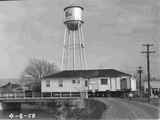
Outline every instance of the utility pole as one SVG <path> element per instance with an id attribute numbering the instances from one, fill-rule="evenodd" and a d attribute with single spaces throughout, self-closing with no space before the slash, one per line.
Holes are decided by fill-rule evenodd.
<path id="1" fill-rule="evenodd" d="M 139 66 L 137 72 L 139 75 L 139 89 L 140 97 L 142 97 L 142 87 L 141 80 L 141 76 L 143 72 L 142 68 L 143 67 Z"/>
<path id="2" fill-rule="evenodd" d="M 147 55 L 147 72 L 148 86 L 148 102 L 150 102 L 151 89 L 150 84 L 150 55 L 151 53 L 155 53 L 155 51 L 150 51 L 150 47 L 154 45 L 152 44 L 143 44 L 144 47 L 146 47 L 146 51 L 144 51 L 140 52 Z"/>

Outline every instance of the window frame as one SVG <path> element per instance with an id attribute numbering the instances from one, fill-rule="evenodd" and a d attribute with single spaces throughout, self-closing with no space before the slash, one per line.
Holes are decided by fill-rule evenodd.
<path id="1" fill-rule="evenodd" d="M 88 80 L 85 80 L 85 84 L 84 82 L 86 88 L 87 86 L 88 88 Z"/>
<path id="2" fill-rule="evenodd" d="M 72 84 L 80 84 L 80 80 L 78 78 L 77 80 L 73 79 L 72 80 Z"/>
<path id="3" fill-rule="evenodd" d="M 100 79 L 101 83 L 100 81 L 101 85 L 108 85 L 108 78 L 102 78 Z"/>
<path id="4" fill-rule="evenodd" d="M 51 86 L 50 83 L 51 85 L 50 80 L 46 80 L 46 87 L 50 87 Z"/>
<path id="5" fill-rule="evenodd" d="M 72 84 L 76 84 L 76 80 L 74 78 L 72 81 Z"/>
<path id="6" fill-rule="evenodd" d="M 63 87 L 63 80 L 58 80 L 58 85 L 59 87 Z"/>

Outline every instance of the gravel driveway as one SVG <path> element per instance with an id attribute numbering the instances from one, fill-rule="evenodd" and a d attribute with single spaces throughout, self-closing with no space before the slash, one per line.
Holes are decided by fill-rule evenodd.
<path id="1" fill-rule="evenodd" d="M 102 117 L 101 120 L 104 120 L 109 119 L 107 120 L 113 119 L 111 120 L 120 119 L 131 119 L 129 120 L 136 119 L 156 119 L 160 118 L 158 107 L 153 106 L 148 104 L 132 101 L 129 101 L 125 99 L 113 98 L 94 98 L 100 101 L 105 103 L 108 107 L 108 109 L 104 112 Z"/>

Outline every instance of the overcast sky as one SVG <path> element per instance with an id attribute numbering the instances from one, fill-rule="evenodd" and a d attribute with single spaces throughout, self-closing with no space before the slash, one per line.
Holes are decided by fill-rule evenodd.
<path id="1" fill-rule="evenodd" d="M 139 52 L 146 49 L 141 45 L 144 43 L 152 43 L 155 45 L 151 49 L 156 51 L 156 54 L 152 55 L 151 60 L 151 66 L 152 76 L 160 76 L 160 39 L 160 0 L 23 0 L 25 1 L 0 2 L 0 72 L 0 78 L 18 78 L 21 73 L 27 64 L 30 58 L 36 58 L 45 59 L 51 62 L 54 62 L 59 65 L 61 64 L 61 60 L 62 52 L 64 31 L 63 16 L 63 8 L 74 3 L 84 7 L 85 22 L 84 26 L 85 38 L 87 44 L 86 48 L 88 68 L 112 68 L 124 71 L 124 72 L 135 73 L 138 66 L 146 67 L 146 57 Z"/>

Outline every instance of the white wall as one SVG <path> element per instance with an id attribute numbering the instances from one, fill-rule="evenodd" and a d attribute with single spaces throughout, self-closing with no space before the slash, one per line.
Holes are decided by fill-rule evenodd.
<path id="1" fill-rule="evenodd" d="M 88 89 L 89 88 L 85 87 L 85 80 L 87 79 L 79 78 L 68 78 L 70 79 L 64 78 L 60 78 L 62 79 L 57 78 L 57 79 L 52 78 L 50 79 L 45 79 L 41 81 L 41 88 L 42 92 L 76 92 L 83 91 Z M 59 87 L 59 82 L 57 81 L 62 80 L 63 80 L 63 87 Z M 50 87 L 47 87 L 46 85 L 46 81 L 49 80 L 50 80 Z M 73 84 L 72 81 L 73 80 L 80 80 L 80 83 L 77 83 Z"/>
<path id="2" fill-rule="evenodd" d="M 116 85 L 117 87 L 116 83 L 117 85 L 116 78 L 110 78 L 111 82 L 112 87 L 111 85 L 111 91 L 116 91 Z"/>
<path id="3" fill-rule="evenodd" d="M 118 90 L 120 90 L 120 77 L 115 78 L 117 79 L 117 83 L 116 88 Z"/>
<path id="4" fill-rule="evenodd" d="M 136 84 L 137 83 L 135 78 L 133 77 L 131 77 L 130 81 L 131 79 L 131 89 L 132 91 L 136 91 L 137 90 L 136 87 L 137 87 Z"/>
<path id="5" fill-rule="evenodd" d="M 89 80 L 89 90 L 93 91 L 93 92 L 97 89 L 98 91 L 99 86 L 98 88 L 99 85 L 98 80 L 94 78 L 90 79 Z"/>
<path id="6" fill-rule="evenodd" d="M 103 85 L 101 84 L 101 80 L 102 78 L 106 78 L 107 77 L 100 77 L 95 79 L 98 81 L 98 90 L 101 91 L 105 91 L 110 89 L 110 80 L 111 79 L 107 78 L 108 79 L 108 84 L 107 85 Z"/>
<path id="7" fill-rule="evenodd" d="M 51 78 L 53 79 L 48 79 L 42 80 L 41 84 L 41 88 L 42 92 L 78 92 L 84 90 L 88 90 L 88 87 L 85 87 L 85 80 L 87 80 L 88 79 L 81 78 L 70 78 L 66 79 L 68 78 L 55 79 Z M 96 78 L 90 78 L 89 81 L 89 90 L 95 91 L 97 89 L 99 91 L 104 91 L 108 90 L 113 91 L 120 90 L 121 88 L 121 78 L 127 78 L 127 88 L 130 88 L 134 90 L 136 89 L 136 85 L 134 80 L 132 80 L 130 81 L 129 77 L 111 77 L 113 78 L 105 77 L 100 77 Z M 101 84 L 101 80 L 102 78 L 106 78 L 108 79 L 108 83 L 107 85 L 103 85 Z M 77 83 L 73 84 L 72 81 L 73 79 L 76 80 L 80 80 L 80 84 Z M 57 81 L 62 80 L 63 80 L 63 87 L 59 87 L 59 82 Z M 49 80 L 50 80 L 50 87 L 46 87 L 46 81 Z"/>
<path id="8" fill-rule="evenodd" d="M 95 91 L 93 90 L 97 89 L 99 91 L 104 91 L 109 90 L 113 91 L 120 90 L 120 77 L 115 77 L 111 78 L 107 77 L 99 77 L 97 78 L 92 78 L 88 81 L 90 81 L 89 84 L 89 90 Z M 107 78 L 108 80 L 108 84 L 106 85 L 102 85 L 101 83 L 101 79 L 103 78 Z"/>

